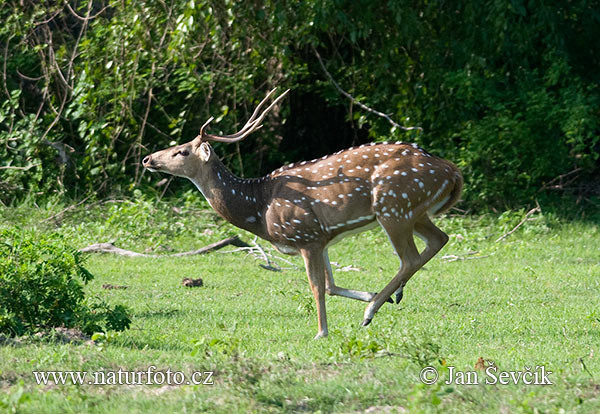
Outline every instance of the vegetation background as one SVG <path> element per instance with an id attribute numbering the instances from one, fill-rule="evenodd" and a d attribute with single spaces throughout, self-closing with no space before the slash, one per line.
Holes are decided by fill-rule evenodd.
<path id="1" fill-rule="evenodd" d="M 95 196 L 132 195 L 135 190 L 159 196 L 177 194 L 191 187 L 179 180 L 156 186 L 157 180 L 144 173 L 139 163 L 144 154 L 194 137 L 203 121 L 214 114 L 213 131 L 231 132 L 241 125 L 266 91 L 275 86 L 293 89 L 287 100 L 266 121 L 266 127 L 238 145 L 214 145 L 229 166 L 240 176 L 266 174 L 283 163 L 313 158 L 362 142 L 392 139 L 415 141 L 434 153 L 454 161 L 462 170 L 466 180 L 463 209 L 506 209 L 540 200 L 566 198 L 598 206 L 600 163 L 600 2 L 592 0 L 545 1 L 500 0 L 451 2 L 394 0 L 377 2 L 366 0 L 303 1 L 161 0 L 1 0 L 0 5 L 0 202 L 9 205 L 31 194 L 36 198 L 56 195 L 79 199 L 91 194 Z M 423 128 L 406 132 L 362 109 L 339 93 L 325 71 L 359 101 L 389 115 L 400 124 Z"/>
<path id="2" fill-rule="evenodd" d="M 460 0 L 329 0 L 0 0 L 0 412 L 23 413 L 273 412 L 406 413 L 600 413 L 599 356 L 600 298 L 600 0 Z M 214 143 L 214 148 L 238 176 L 264 175 L 285 163 L 314 158 L 369 141 L 400 140 L 417 142 L 429 151 L 457 163 L 466 180 L 463 202 L 439 223 L 450 236 L 449 245 L 412 279 L 400 306 L 385 305 L 369 328 L 359 329 L 364 303 L 328 297 L 330 337 L 315 342 L 315 310 L 300 257 L 284 257 L 220 219 L 187 181 L 146 173 L 139 163 L 145 154 L 194 138 L 205 120 L 214 115 L 211 132 L 231 133 L 242 125 L 266 92 L 276 86 L 293 90 L 265 121 L 265 127 L 237 145 Z M 346 239 L 329 250 L 340 286 L 376 291 L 387 283 L 399 264 L 381 228 Z M 186 372 L 214 370 L 215 386 L 36 384 L 32 371 L 143 372 L 150 366 Z M 541 365 L 552 373 L 553 386 L 444 385 L 450 365 L 463 372 L 477 369 L 481 362 L 492 361 L 503 370 L 529 370 Z M 191 250 L 239 233 L 255 250 L 224 250 L 204 256 L 168 257 L 170 252 Z M 95 243 L 106 242 L 157 257 L 126 258 L 113 255 L 85 255 L 76 249 Z M 440 371 L 440 381 L 431 387 L 419 381 L 419 372 L 428 365 Z M 182 277 L 203 278 L 204 287 L 192 289 L 182 286 Z M 387 114 L 409 132 L 362 108 L 359 103 Z M 261 266 L 266 254 L 282 272 L 269 272 Z"/>

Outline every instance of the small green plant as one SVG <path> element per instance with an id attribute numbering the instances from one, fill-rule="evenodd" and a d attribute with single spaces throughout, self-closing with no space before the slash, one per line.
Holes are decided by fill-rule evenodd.
<path id="1" fill-rule="evenodd" d="M 200 355 L 213 356 L 216 354 L 232 356 L 233 355 L 237 355 L 239 352 L 240 341 L 236 338 L 227 339 L 211 338 L 213 339 L 206 338 L 202 338 L 193 342 L 193 347 L 192 356 Z"/>
<path id="2" fill-rule="evenodd" d="M 9 393 L 4 396 L 0 398 L 0 408 L 4 408 L 7 413 L 16 413 L 21 412 L 20 409 L 25 403 L 29 402 L 31 398 L 31 394 L 25 391 L 24 384 L 21 379 L 17 388 L 13 392 Z"/>
<path id="3" fill-rule="evenodd" d="M 374 337 L 368 334 L 363 338 L 360 338 L 353 334 L 349 336 L 345 336 L 338 348 L 330 351 L 328 355 L 332 358 L 356 358 L 360 359 L 371 358 L 385 354 L 387 348 L 384 342 L 378 337 Z"/>
<path id="4" fill-rule="evenodd" d="M 63 237 L 57 233 L 43 234 L 15 229 L 7 229 L 0 232 L 0 316 L 0 332 L 12 335 L 18 335 L 58 326 L 76 327 L 87 333 L 109 330 L 123 330 L 129 327 L 130 321 L 127 309 L 120 305 L 112 307 L 99 300 L 86 300 L 82 285 L 93 279 L 93 275 L 84 267 L 84 256 L 65 242 Z"/>

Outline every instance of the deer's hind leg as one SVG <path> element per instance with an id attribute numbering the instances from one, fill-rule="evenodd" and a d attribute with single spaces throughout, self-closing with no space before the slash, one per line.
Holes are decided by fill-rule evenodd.
<path id="1" fill-rule="evenodd" d="M 407 220 L 401 220 L 379 216 L 378 220 L 380 224 L 386 232 L 390 240 L 400 259 L 400 268 L 396 275 L 371 301 L 365 310 L 362 326 L 368 325 L 371 321 L 374 315 L 388 298 L 395 292 L 401 291 L 401 289 L 415 272 L 422 266 L 421 258 L 414 242 L 413 236 L 414 222 Z"/>
<path id="2" fill-rule="evenodd" d="M 432 223 L 427 215 L 424 215 L 418 219 L 414 226 L 413 234 L 415 235 L 424 241 L 426 245 L 425 249 L 421 252 L 420 256 L 422 264 L 423 265 L 436 255 L 445 245 L 448 241 L 448 237 L 445 233 Z M 401 285 L 395 293 L 396 303 L 400 302 L 403 296 L 403 291 L 404 285 Z"/>

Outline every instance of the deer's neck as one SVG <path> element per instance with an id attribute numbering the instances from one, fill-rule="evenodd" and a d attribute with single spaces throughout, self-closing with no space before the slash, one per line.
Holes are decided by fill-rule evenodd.
<path id="1" fill-rule="evenodd" d="M 235 176 L 216 157 L 203 170 L 202 175 L 189 178 L 203 194 L 213 209 L 226 220 L 236 226 L 249 231 L 261 237 L 266 237 L 266 232 L 263 217 L 263 213 L 265 209 L 265 178 L 251 179 L 243 179 Z"/>

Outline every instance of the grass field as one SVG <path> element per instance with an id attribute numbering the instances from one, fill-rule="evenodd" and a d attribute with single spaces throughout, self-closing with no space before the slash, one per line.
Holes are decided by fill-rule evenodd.
<path id="1" fill-rule="evenodd" d="M 347 412 L 542 413 L 600 412 L 600 231 L 594 222 L 564 222 L 544 213 L 536 215 L 503 241 L 494 241 L 524 218 L 524 211 L 494 216 L 437 218 L 437 222 L 451 237 L 446 248 L 408 283 L 401 305 L 384 305 L 368 328 L 360 328 L 365 304 L 340 297 L 327 297 L 330 337 L 316 341 L 316 311 L 300 258 L 286 257 L 290 264 L 275 259 L 274 263 L 286 268 L 282 273 L 264 270 L 255 256 L 228 247 L 208 255 L 179 258 L 128 258 L 111 255 L 90 255 L 87 268 L 96 278 L 85 287 L 88 295 L 98 295 L 110 303 L 128 305 L 134 318 L 131 328 L 121 333 L 109 333 L 95 342 L 57 340 L 57 336 L 3 339 L 0 348 L 0 411 L 25 413 L 272 412 Z M 23 207 L 0 210 L 1 227 L 18 226 L 63 233 L 78 249 L 92 243 L 110 241 L 123 248 L 160 253 L 191 250 L 237 233 L 248 243 L 253 237 L 222 222 L 211 212 L 188 200 L 176 209 L 164 203 L 118 201 L 78 207 L 57 215 L 63 206 Z M 384 234 L 378 229 L 346 239 L 329 250 L 339 286 L 377 292 L 396 273 L 398 262 Z M 208 385 L 36 385 L 32 371 L 58 370 L 96 372 L 147 371 L 150 365 L 161 373 L 182 371 L 188 380 L 193 372 L 214 372 Z M 542 365 L 553 385 L 486 384 L 484 371 L 474 369 L 479 358 L 496 363 L 498 371 L 539 372 Z M 478 371 L 479 385 L 445 384 L 451 372 Z M 434 385 L 422 384 L 419 373 L 429 365 L 441 375 Z M 185 288 L 181 283 L 183 277 L 204 279 L 203 288 Z M 124 286 L 128 289 L 102 289 L 103 284 Z M 275 253 L 265 242 L 260 243 L 267 253 Z M 459 260 L 441 258 L 455 254 Z M 359 270 L 341 271 L 349 265 Z"/>

